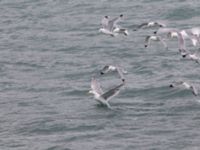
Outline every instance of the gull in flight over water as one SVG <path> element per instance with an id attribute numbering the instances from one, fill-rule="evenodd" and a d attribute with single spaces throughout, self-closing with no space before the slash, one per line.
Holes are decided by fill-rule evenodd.
<path id="1" fill-rule="evenodd" d="M 126 36 L 129 34 L 127 29 L 119 27 L 117 24 L 123 17 L 122 13 L 120 16 L 113 19 L 109 19 L 109 16 L 105 16 L 102 20 L 101 23 L 102 27 L 99 30 L 99 32 L 112 36 L 113 36 L 113 37 L 118 35 L 119 34 L 124 34 Z"/>
<path id="2" fill-rule="evenodd" d="M 105 92 L 103 92 L 102 88 L 100 86 L 99 82 L 93 77 L 91 81 L 91 90 L 88 92 L 94 95 L 95 100 L 96 100 L 101 104 L 107 106 L 109 108 L 111 108 L 110 104 L 108 103 L 110 99 L 117 95 L 120 91 L 120 90 L 124 85 L 124 83 L 122 83 L 109 90 Z"/>
<path id="3" fill-rule="evenodd" d="M 189 29 L 181 30 L 174 28 L 161 28 L 159 29 L 153 33 L 159 35 L 165 33 L 163 34 L 167 34 L 167 37 L 172 38 L 177 37 L 175 38 L 180 38 L 180 34 L 184 40 L 189 39 L 191 40 L 193 46 L 197 46 L 197 44 L 200 44 L 200 30 L 199 28 L 195 28 Z"/>
<path id="4" fill-rule="evenodd" d="M 189 35 L 185 35 L 187 34 L 183 29 L 180 33 L 178 30 L 172 30 L 167 33 L 170 34 L 174 36 L 174 35 L 178 37 L 178 43 L 179 51 L 181 54 L 183 58 L 189 58 L 191 60 L 195 61 L 196 63 L 200 63 L 200 59 L 199 52 L 193 53 L 189 52 L 186 48 L 185 43 L 185 39 L 184 37 Z"/>
<path id="5" fill-rule="evenodd" d="M 200 46 L 200 28 L 198 27 L 193 27 L 195 28 L 187 29 L 185 30 L 188 35 L 188 36 L 191 40 L 193 44 L 193 46 L 197 46 L 198 43 Z"/>
<path id="6" fill-rule="evenodd" d="M 192 43 L 193 46 L 197 46 L 197 45 L 200 41 L 198 36 L 193 34 L 191 31 L 192 30 L 187 29 L 189 30 L 181 30 L 179 33 L 183 36 L 184 40 L 186 39 L 190 39 Z M 177 32 L 172 32 L 174 31 L 168 33 L 168 37 L 173 38 L 174 37 L 178 37 L 179 36 Z"/>
<path id="7" fill-rule="evenodd" d="M 198 92 L 196 88 L 188 83 L 183 81 L 176 81 L 178 82 L 174 82 L 171 84 L 170 85 L 171 88 L 177 87 L 182 88 L 180 87 L 187 89 L 188 90 L 192 90 L 190 91 L 194 94 L 193 95 L 197 96 L 198 94 Z"/>
<path id="8" fill-rule="evenodd" d="M 166 49 L 168 49 L 168 47 L 164 40 L 159 36 L 151 35 L 152 36 L 147 36 L 145 39 L 145 45 L 144 45 L 146 49 L 150 43 L 150 41 L 153 41 L 151 40 L 155 41 L 159 41 L 163 44 Z"/>
<path id="9" fill-rule="evenodd" d="M 125 74 L 128 72 L 126 71 L 117 65 L 116 66 L 112 65 L 105 65 L 101 71 L 100 72 L 101 75 L 108 74 L 106 73 L 113 72 L 117 72 L 119 75 L 123 83 L 124 81 L 125 83 L 125 79 L 124 74 Z"/>
<path id="10" fill-rule="evenodd" d="M 186 52 L 181 52 L 182 57 L 185 58 L 189 58 L 191 60 L 195 61 L 196 63 L 200 63 L 200 57 L 198 52 L 194 53 L 188 52 L 190 51 L 184 51 Z"/>
<path id="11" fill-rule="evenodd" d="M 162 27 L 160 28 L 165 27 L 166 27 L 166 23 L 165 25 L 162 21 L 149 21 L 151 22 L 146 22 L 141 24 L 136 27 L 137 28 L 133 30 L 136 31 L 138 30 L 136 29 L 140 29 L 143 28 L 141 29 L 145 28 L 158 27 Z"/>
<path id="12" fill-rule="evenodd" d="M 154 32 L 154 34 L 161 36 L 159 35 L 166 34 L 169 38 L 169 35 L 176 36 L 178 39 L 178 46 L 179 52 L 184 53 L 182 52 L 186 52 L 185 41 L 183 35 L 184 34 L 181 34 L 179 30 L 174 28 L 161 28 Z"/>

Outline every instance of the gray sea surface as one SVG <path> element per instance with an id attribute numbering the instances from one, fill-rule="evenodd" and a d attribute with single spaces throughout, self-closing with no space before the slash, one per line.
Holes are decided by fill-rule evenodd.
<path id="1" fill-rule="evenodd" d="M 170 49 L 165 50 L 160 42 L 152 42 L 148 48 L 144 48 L 144 42 L 145 36 L 153 33 L 154 29 L 142 29 L 134 32 L 131 26 L 152 20 L 162 20 L 167 22 L 169 27 L 188 28 L 199 26 L 200 14 L 200 0 L 86 0 L 0 0 L 0 119 L 0 150 L 134 150 L 200 150 L 200 96 L 194 96 L 189 90 L 173 89 L 169 88 L 170 83 L 177 80 L 185 80 L 196 86 L 200 91 L 200 65 L 192 61 L 181 58 L 177 48 L 177 43 L 175 39 L 167 41 Z M 126 75 L 126 84 L 118 96 L 109 101 L 113 110 L 99 106 L 92 96 L 88 94 L 90 87 L 91 77 L 107 64 L 118 64 L 128 71 Z M 128 28 L 130 35 L 126 37 L 122 35 L 115 37 L 104 35 L 98 32 L 102 17 L 106 15 L 113 17 L 119 16 L 121 14 L 125 15 L 120 25 Z M 109 75 L 98 79 L 104 83 L 118 81 L 118 77 Z M 196 50 L 188 41 L 187 46 L 192 51 Z"/>

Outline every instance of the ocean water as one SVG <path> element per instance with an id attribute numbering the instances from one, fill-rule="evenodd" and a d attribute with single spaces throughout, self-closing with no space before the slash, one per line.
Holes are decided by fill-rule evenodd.
<path id="1" fill-rule="evenodd" d="M 45 0 L 0 0 L 0 119 L 0 150 L 134 150 L 200 150 L 200 96 L 195 97 L 189 90 L 173 90 L 168 87 L 170 83 L 177 80 L 184 80 L 190 82 L 200 90 L 200 65 L 192 61 L 183 59 L 178 52 L 176 40 L 168 40 L 169 49 L 165 50 L 160 43 L 152 42 L 149 48 L 144 49 L 144 40 L 146 35 L 152 34 L 154 29 L 134 31 L 130 26 L 153 20 L 163 20 L 167 22 L 169 27 L 188 28 L 199 26 L 200 14 L 200 0 L 142 0 L 138 1 L 134 0 Z M 117 97 L 113 98 L 110 103 L 114 110 L 97 106 L 97 103 L 89 93 L 91 77 L 106 64 L 119 64 L 127 70 L 125 86 Z M 115 38 L 98 33 L 102 17 L 106 15 L 114 17 L 124 13 L 124 18 L 120 25 L 128 28 L 130 35 L 126 37 L 122 35 Z M 117 80 L 115 76 L 101 78 L 104 82 Z M 187 47 L 192 51 L 196 49 L 188 42 Z"/>

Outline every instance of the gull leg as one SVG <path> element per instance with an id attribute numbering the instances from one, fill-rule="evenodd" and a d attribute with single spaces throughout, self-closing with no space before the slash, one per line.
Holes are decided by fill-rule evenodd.
<path id="1" fill-rule="evenodd" d="M 106 103 L 105 103 L 108 108 L 112 110 L 112 108 L 108 102 L 106 100 Z"/>

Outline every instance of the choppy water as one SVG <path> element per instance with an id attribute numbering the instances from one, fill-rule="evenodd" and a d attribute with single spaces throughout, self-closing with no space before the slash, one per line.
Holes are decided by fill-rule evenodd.
<path id="1" fill-rule="evenodd" d="M 170 26 L 184 28 L 199 26 L 200 0 L 164 0 L 143 0 L 139 1 L 133 0 L 47 0 L 0 0 L 0 7 L 0 119 L 0 150 L 7 150 L 91 150 L 101 150 L 106 149 L 129 150 L 136 149 L 142 150 L 173 149 L 196 150 L 200 149 L 200 108 L 199 97 L 194 97 L 190 92 L 183 90 L 172 90 L 168 87 L 171 82 L 178 79 L 184 79 L 200 87 L 200 66 L 194 62 L 185 60 L 178 55 L 177 42 L 170 41 L 170 50 L 164 50 L 161 44 L 157 43 L 151 45 L 148 49 L 144 49 L 143 41 L 145 36 L 151 32 L 147 30 L 141 30 L 134 33 L 130 28 L 130 37 L 119 36 L 114 38 L 97 33 L 101 19 L 104 15 L 117 16 L 124 13 L 123 26 L 127 27 L 150 20 L 165 20 L 169 22 Z M 117 63 L 124 66 L 128 72 L 126 76 L 127 84 L 120 94 L 110 102 L 114 110 L 98 107 L 95 100 L 87 94 L 90 87 L 90 80 L 92 75 L 106 64 Z"/>

